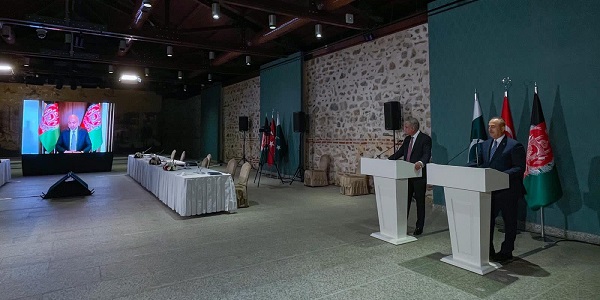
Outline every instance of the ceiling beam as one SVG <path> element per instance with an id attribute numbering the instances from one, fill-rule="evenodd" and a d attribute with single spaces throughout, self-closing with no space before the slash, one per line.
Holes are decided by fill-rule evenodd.
<path id="1" fill-rule="evenodd" d="M 274 14 L 286 15 L 303 19 L 307 19 L 312 21 L 335 26 L 359 30 L 367 29 L 367 25 L 355 19 L 353 24 L 349 24 L 345 22 L 345 17 L 331 14 L 324 11 L 320 11 L 310 10 L 306 8 L 288 3 L 284 3 L 276 1 L 252 0 L 220 0 L 221 2 L 229 4 L 253 9 L 268 12 Z"/>

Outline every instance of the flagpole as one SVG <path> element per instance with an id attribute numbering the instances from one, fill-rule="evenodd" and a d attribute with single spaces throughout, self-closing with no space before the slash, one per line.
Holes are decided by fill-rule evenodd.
<path id="1" fill-rule="evenodd" d="M 545 232 L 544 213 L 544 207 L 541 207 L 540 210 L 540 216 L 541 232 L 541 236 L 542 240 L 546 241 Z M 537 94 L 538 92 L 537 82 L 534 82 L 534 94 Z"/>

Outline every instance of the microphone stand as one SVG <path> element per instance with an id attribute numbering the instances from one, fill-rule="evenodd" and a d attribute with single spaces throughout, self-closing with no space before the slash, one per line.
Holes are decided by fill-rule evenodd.
<path id="1" fill-rule="evenodd" d="M 381 155 L 393 148 L 394 148 L 394 151 L 398 143 L 402 142 L 404 140 L 400 140 L 396 143 L 395 143 L 390 147 L 386 149 L 382 152 L 378 154 L 378 155 L 374 157 L 376 158 L 380 158 Z M 394 152 L 396 152 L 395 150 Z"/>

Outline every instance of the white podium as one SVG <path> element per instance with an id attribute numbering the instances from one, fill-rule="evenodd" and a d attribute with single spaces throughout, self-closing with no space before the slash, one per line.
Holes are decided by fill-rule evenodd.
<path id="1" fill-rule="evenodd" d="M 452 249 L 452 255 L 442 258 L 443 262 L 483 275 L 501 268 L 500 264 L 489 262 L 490 225 L 491 205 L 491 191 L 509 188 L 509 175 L 493 169 L 440 165 L 429 163 L 427 167 L 427 183 L 444 187 L 445 198 Z"/>
<path id="2" fill-rule="evenodd" d="M 372 233 L 371 236 L 396 245 L 418 240 L 412 236 L 407 236 L 407 210 L 408 178 L 417 177 L 421 176 L 421 170 L 417 171 L 414 170 L 414 164 L 401 160 L 374 159 L 368 158 L 361 158 L 361 174 L 374 176 L 375 191 L 380 229 L 380 232 Z"/>

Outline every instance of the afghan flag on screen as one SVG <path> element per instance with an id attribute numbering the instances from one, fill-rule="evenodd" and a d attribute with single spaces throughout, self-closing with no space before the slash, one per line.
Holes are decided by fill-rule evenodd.
<path id="1" fill-rule="evenodd" d="M 542 109 L 540 100 L 536 91 L 534 97 L 526 161 L 526 170 L 524 176 L 524 185 L 527 191 L 526 198 L 528 206 L 534 210 L 547 206 L 555 202 L 561 198 L 563 194 L 556 167 L 551 146 L 547 132 L 547 128 Z"/>
<path id="2" fill-rule="evenodd" d="M 38 134 L 42 145 L 44 149 L 48 152 L 53 151 L 58 140 L 60 132 L 59 127 L 59 112 L 57 103 L 56 103 L 46 105 L 42 115 L 38 130 Z"/>
<path id="3" fill-rule="evenodd" d="M 100 104 L 93 104 L 88 107 L 81 124 L 81 127 L 87 130 L 92 144 L 92 151 L 98 150 L 102 144 L 102 119 L 101 108 Z"/>

